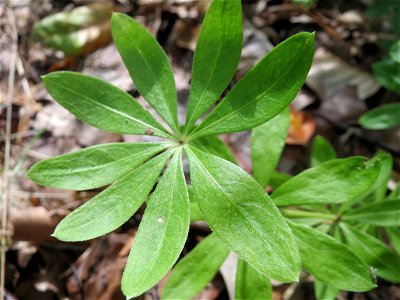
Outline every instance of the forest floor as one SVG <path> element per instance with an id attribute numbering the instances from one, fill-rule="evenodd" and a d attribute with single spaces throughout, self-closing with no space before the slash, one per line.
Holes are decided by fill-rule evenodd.
<path id="1" fill-rule="evenodd" d="M 208 5 L 208 1 L 172 0 L 133 0 L 93 1 L 78 0 L 48 1 L 19 0 L 0 4 L 0 72 L 1 76 L 0 151 L 3 190 L 2 215 L 3 225 L 2 238 L 8 248 L 1 258 L 6 263 L 1 271 L 5 273 L 6 299 L 34 299 L 40 300 L 61 299 L 112 300 L 125 299 L 120 291 L 120 278 L 143 211 L 139 210 L 128 222 L 115 232 L 91 241 L 78 243 L 65 243 L 50 237 L 57 223 L 74 209 L 102 190 L 76 191 L 60 190 L 39 186 L 24 176 L 31 165 L 43 159 L 98 144 L 123 141 L 127 142 L 150 141 L 151 137 L 123 135 L 103 132 L 81 122 L 54 101 L 45 90 L 40 76 L 56 70 L 73 70 L 99 77 L 129 92 L 148 108 L 148 104 L 140 97 L 111 40 L 109 18 L 100 17 L 74 29 L 74 34 L 83 42 L 70 54 L 57 49 L 49 40 L 32 37 L 33 25 L 45 17 L 72 10 L 78 6 L 93 4 L 100 5 L 108 17 L 112 10 L 126 13 L 145 25 L 156 37 L 170 58 L 175 76 L 179 105 L 179 118 L 183 121 L 190 85 L 192 59 L 201 22 Z M 357 154 L 371 158 L 379 149 L 390 153 L 395 158 L 391 186 L 400 179 L 400 128 L 375 131 L 362 129 L 357 122 L 361 114 L 374 107 L 399 100 L 398 96 L 384 89 L 372 74 L 372 64 L 380 60 L 386 53 L 380 42 L 381 37 L 392 34 L 384 31 L 388 18 L 369 18 L 365 13 L 367 0 L 321 1 L 308 8 L 286 1 L 243 1 L 244 23 L 244 45 L 240 63 L 231 86 L 275 45 L 297 32 L 304 31 L 316 31 L 317 48 L 313 65 L 305 84 L 291 106 L 291 122 L 288 139 L 278 169 L 283 173 L 296 174 L 310 166 L 310 144 L 316 134 L 324 135 L 334 146 L 340 158 Z M 274 282 L 273 298 L 277 300 L 315 299 L 311 277 L 304 273 L 301 283 L 285 284 Z M 232 262 L 227 261 L 221 271 L 196 299 L 227 299 L 232 279 Z M 250 150 L 250 132 L 222 135 L 243 169 L 251 173 Z M 366 293 L 353 293 L 341 292 L 338 299 L 400 299 L 400 286 L 382 280 L 378 288 Z M 194 222 L 191 227 L 183 254 L 188 253 L 210 230 L 204 222 Z M 139 298 L 158 299 L 162 283 Z"/>

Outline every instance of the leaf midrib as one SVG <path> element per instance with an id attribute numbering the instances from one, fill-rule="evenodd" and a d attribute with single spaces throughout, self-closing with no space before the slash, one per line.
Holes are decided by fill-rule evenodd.
<path id="1" fill-rule="evenodd" d="M 132 121 L 133 121 L 150 128 L 157 132 L 163 137 L 169 138 L 168 134 L 153 126 L 129 115 L 113 108 L 102 103 L 88 96 L 78 93 L 64 85 L 59 84 L 53 81 L 53 85 L 57 86 L 73 94 L 73 95 L 77 95 L 107 110 L 115 114 L 123 117 Z M 131 100 L 135 101 L 134 99 Z"/>
<path id="2" fill-rule="evenodd" d="M 157 247 L 155 254 L 153 257 L 159 257 L 159 254 L 161 250 L 162 246 L 165 242 L 165 238 L 167 229 L 170 222 L 170 218 L 166 216 L 165 217 L 166 221 L 162 233 L 162 237 L 161 241 Z M 167 212 L 168 212 L 168 216 L 171 216 L 172 210 L 172 201 L 173 203 L 172 196 L 173 192 L 175 189 L 177 180 L 173 180 L 173 188 L 169 188 L 169 204 Z M 155 259 L 150 262 L 151 266 L 146 268 L 148 269 L 152 269 L 155 264 L 157 260 L 158 259 Z M 142 273 L 137 282 L 140 282 L 144 278 L 147 273 Z M 176 167 L 173 172 L 176 176 Z"/>
<path id="3" fill-rule="evenodd" d="M 202 128 L 196 132 L 196 129 L 193 133 L 193 137 L 198 136 L 203 132 L 210 127 L 214 126 L 219 123 L 228 118 L 240 112 L 246 108 L 254 103 L 259 101 L 261 99 L 259 98 L 264 98 L 267 93 L 279 82 L 283 79 L 282 78 L 286 77 L 289 72 L 290 71 L 294 68 L 294 64 L 291 64 L 283 73 L 268 89 L 256 96 L 254 100 L 248 102 L 238 109 L 231 112 L 206 126 Z M 294 60 L 297 60 L 301 55 L 301 51 L 298 50 Z M 265 97 L 269 100 L 271 98 Z M 204 123 L 207 119 L 203 121 Z M 221 102 L 220 106 L 223 103 Z M 229 95 L 228 93 L 227 98 Z M 201 127 L 196 127 L 199 128 Z"/>
<path id="4" fill-rule="evenodd" d="M 215 65 L 213 66 L 211 74 L 208 78 L 207 82 L 204 88 L 201 96 L 197 102 L 195 107 L 192 113 L 190 118 L 187 122 L 189 126 L 188 127 L 188 131 L 190 130 L 193 125 L 190 123 L 195 123 L 196 121 L 195 119 L 193 122 L 193 117 L 197 111 L 202 99 L 203 99 L 210 84 L 215 73 L 216 69 L 216 67 L 218 63 L 222 48 L 222 46 L 226 38 L 226 31 L 224 31 L 222 37 L 221 42 L 219 45 L 217 56 L 217 61 Z M 226 18 L 223 19 L 225 29 L 226 19 Z"/>
<path id="5" fill-rule="evenodd" d="M 205 167 L 200 161 L 195 154 L 191 151 L 191 152 L 196 159 L 199 163 L 205 172 L 211 179 L 219 189 L 228 201 L 239 213 L 243 218 L 257 234 L 268 248 L 270 251 L 270 253 L 274 254 L 274 250 L 273 252 L 270 246 L 269 248 L 269 244 L 254 226 L 245 216 L 242 212 L 240 208 L 232 201 L 231 201 L 222 188 Z M 286 261 L 282 260 L 288 269 L 290 270 L 290 266 L 289 265 Z M 227 242 L 234 248 L 228 240 Z"/>
<path id="6" fill-rule="evenodd" d="M 168 115 L 171 122 L 170 127 L 172 124 L 174 128 L 171 128 L 179 132 L 178 128 L 180 127 L 178 126 L 177 125 L 175 120 L 173 117 L 169 108 L 167 99 L 166 95 L 164 91 L 160 86 L 157 80 L 157 84 L 153 86 L 156 86 L 158 91 L 162 94 L 165 100 Z M 145 59 L 141 49 L 137 47 L 136 48 L 137 50 L 142 59 L 146 66 L 153 76 L 154 78 L 155 76 L 155 74 L 153 70 L 148 63 L 146 59 Z M 170 123 L 162 116 L 163 115 L 159 113 L 162 118 L 168 123 Z M 173 80 L 173 84 L 175 85 L 175 83 Z"/>
<path id="7" fill-rule="evenodd" d="M 67 175 L 74 174 L 78 174 L 87 171 L 93 171 L 106 167 L 112 166 L 113 164 L 117 164 L 128 160 L 135 157 L 135 156 L 139 156 L 145 153 L 149 153 L 149 150 L 145 151 L 143 149 L 143 151 L 133 154 L 129 155 L 117 160 L 111 161 L 107 163 L 102 164 L 91 167 L 86 167 L 77 169 Z M 58 172 L 54 172 L 53 170 L 52 174 L 64 174 L 66 170 L 61 170 Z M 155 154 L 159 151 L 163 151 L 163 148 L 159 149 L 153 149 L 154 154 Z"/>

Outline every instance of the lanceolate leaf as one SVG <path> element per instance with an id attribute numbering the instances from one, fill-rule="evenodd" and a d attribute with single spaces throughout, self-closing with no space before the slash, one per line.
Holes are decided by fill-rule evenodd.
<path id="1" fill-rule="evenodd" d="M 190 144 L 203 151 L 220 157 L 225 159 L 233 163 L 237 164 L 235 156 L 233 154 L 225 142 L 224 142 L 217 136 L 206 136 L 208 137 L 203 137 L 190 141 Z"/>
<path id="2" fill-rule="evenodd" d="M 290 222 L 290 226 L 296 238 L 299 248 L 302 262 L 304 268 L 319 280 L 331 286 L 350 291 L 366 291 L 375 287 L 373 279 L 368 266 L 361 260 L 345 245 L 333 238 L 311 227 Z"/>
<path id="3" fill-rule="evenodd" d="M 341 228 L 344 234 L 347 243 L 352 250 L 362 259 L 370 265 L 377 269 L 378 276 L 390 281 L 398 283 L 400 280 L 400 257 L 395 253 L 391 251 L 387 245 L 374 237 L 364 232 L 352 228 L 341 222 Z"/>
<path id="4" fill-rule="evenodd" d="M 221 102 L 194 131 L 191 138 L 200 136 L 231 132 L 241 131 L 258 126 L 268 121 L 281 112 L 294 98 L 300 89 L 311 66 L 314 52 L 314 34 L 304 32 L 294 35 L 277 46 L 270 52 L 254 67 L 243 77 Z"/>
<path id="5" fill-rule="evenodd" d="M 276 189 L 272 195 L 274 202 L 279 206 L 315 204 L 320 203 L 340 203 L 356 199 L 368 192 L 378 176 L 380 169 L 380 165 L 378 160 L 374 159 L 367 161 L 362 157 L 350 157 L 350 158 L 330 160 L 314 168 L 308 169 L 287 181 Z"/>
<path id="6" fill-rule="evenodd" d="M 132 170 L 154 155 L 161 151 L 169 145 L 168 143 L 109 143 L 111 144 L 98 145 L 74 152 L 44 160 L 34 165 L 29 171 L 27 176 L 38 184 L 57 188 L 75 190 L 83 190 L 97 188 L 110 183 Z"/>
<path id="7" fill-rule="evenodd" d="M 180 299 L 182 300 L 191 299 L 197 295 L 213 278 L 216 274 L 230 252 L 221 241 L 213 233 L 203 240 L 187 255 L 175 266 L 162 292 L 162 299 Z"/>
<path id="8" fill-rule="evenodd" d="M 238 259 L 236 274 L 235 291 L 235 299 L 246 299 L 250 300 L 259 299 L 272 299 L 272 286 L 269 278 L 259 273 L 251 267 L 251 266 L 241 259 Z"/>
<path id="9" fill-rule="evenodd" d="M 253 129 L 251 139 L 251 154 L 253 174 L 254 177 L 262 187 L 266 186 L 279 161 L 285 142 L 288 132 L 290 121 L 289 108 L 287 108 L 268 122 Z"/>
<path id="10" fill-rule="evenodd" d="M 108 233 L 124 224 L 137 210 L 143 203 L 154 185 L 166 162 L 170 155 L 169 150 L 157 156 L 117 181 L 111 186 L 87 202 L 63 219 L 56 229 L 53 235 L 60 240 L 67 241 L 79 241 L 88 240 Z"/>
<path id="11" fill-rule="evenodd" d="M 166 54 L 152 35 L 141 25 L 129 16 L 119 13 L 114 13 L 111 20 L 111 27 L 113 39 L 120 54 L 131 76 L 136 87 L 140 93 L 151 105 L 175 132 L 180 132 L 177 116 L 177 105 L 176 90 L 173 73 Z"/>
<path id="12" fill-rule="evenodd" d="M 189 132 L 192 126 L 199 117 L 210 108 L 213 103 L 218 99 L 232 78 L 239 62 L 242 45 L 242 21 L 241 0 L 214 0 L 208 10 L 200 32 L 195 52 L 192 70 L 192 75 L 191 88 L 188 105 L 186 132 Z"/>
<path id="13" fill-rule="evenodd" d="M 253 178 L 240 168 L 225 160 L 190 147 L 186 149 L 189 162 L 190 176 L 199 209 L 207 222 L 220 239 L 224 241 L 234 251 L 259 272 L 281 281 L 286 282 L 297 280 L 300 269 L 300 260 L 294 238 L 287 224 L 269 197 Z"/>
<path id="14" fill-rule="evenodd" d="M 62 71 L 51 73 L 42 78 L 47 90 L 56 101 L 72 113 L 79 119 L 97 128 L 107 131 L 124 134 L 137 134 L 139 135 L 152 134 L 163 137 L 169 136 L 164 129 L 135 99 L 125 92 L 114 86 L 106 82 L 96 78 L 73 72 Z"/>
<path id="15" fill-rule="evenodd" d="M 312 147 L 311 160 L 311 167 L 315 167 L 327 161 L 337 158 L 335 150 L 328 140 L 321 136 L 316 136 L 313 141 Z"/>
<path id="16" fill-rule="evenodd" d="M 362 127 L 369 129 L 373 129 L 377 130 L 390 128 L 400 125 L 400 103 L 393 103 L 389 104 L 383 105 L 368 111 L 362 115 L 359 121 Z M 400 64 L 399 66 L 396 68 L 400 68 Z"/>
<path id="17" fill-rule="evenodd" d="M 172 159 L 166 171 L 160 180 L 155 191 L 150 198 L 129 256 L 127 264 L 122 279 L 122 289 L 125 295 L 130 298 L 140 295 L 160 281 L 177 260 L 181 252 L 186 240 L 189 228 L 189 198 L 182 166 L 182 151 L 178 150 Z"/>
<path id="18" fill-rule="evenodd" d="M 400 200 L 391 200 L 393 201 L 386 200 L 388 201 L 383 201 L 366 205 L 360 208 L 347 211 L 343 218 L 345 220 L 352 220 L 368 224 L 385 227 L 396 227 L 400 226 Z"/>

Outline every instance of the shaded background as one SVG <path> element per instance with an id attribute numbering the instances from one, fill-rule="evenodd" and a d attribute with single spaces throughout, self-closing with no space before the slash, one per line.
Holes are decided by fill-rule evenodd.
<path id="1" fill-rule="evenodd" d="M 111 39 L 109 20 L 112 11 L 119 11 L 134 17 L 152 32 L 168 54 L 174 70 L 179 102 L 179 117 L 182 123 L 190 86 L 192 59 L 201 22 L 209 2 L 186 0 L 45 1 L 21 0 L 0 3 L 0 64 L 1 84 L 0 144 L 2 197 L 2 271 L 5 276 L 6 299 L 124 299 L 120 291 L 120 278 L 143 210 L 139 210 L 125 225 L 115 232 L 96 240 L 79 243 L 65 243 L 49 237 L 58 222 L 71 211 L 98 193 L 102 189 L 79 192 L 67 191 L 38 186 L 25 177 L 27 169 L 37 161 L 92 145 L 120 141 L 131 142 L 155 140 L 151 137 L 123 135 L 102 132 L 75 119 L 69 112 L 53 101 L 44 88 L 40 76 L 56 70 L 73 70 L 96 76 L 114 84 L 135 96 L 147 108 L 151 109 L 136 90 Z M 382 73 L 373 65 L 387 60 L 390 44 L 399 38 L 400 26 L 399 4 L 394 1 L 378 1 L 380 5 L 367 0 L 325 1 L 243 1 L 244 39 L 240 64 L 229 89 L 260 59 L 275 45 L 297 32 L 316 31 L 317 48 L 313 65 L 305 85 L 292 104 L 289 135 L 278 170 L 295 175 L 309 166 L 310 141 L 318 133 L 330 140 L 340 157 L 359 155 L 370 157 L 378 150 L 388 151 L 395 158 L 390 190 L 399 179 L 400 131 L 398 127 L 384 130 L 368 130 L 359 126 L 358 119 L 364 112 L 381 105 L 399 101 L 400 70 L 398 65 Z M 274 284 L 274 299 L 314 299 L 311 277 L 305 273 L 300 284 Z M 232 263 L 228 260 L 214 280 L 197 299 L 228 299 L 227 287 L 233 284 Z M 249 132 L 222 135 L 223 139 L 230 147 L 242 168 L 251 172 Z M 340 293 L 340 299 L 400 299 L 400 287 L 381 280 L 379 288 L 367 293 Z M 183 254 L 187 253 L 210 231 L 205 223 L 197 222 L 192 224 Z M 160 285 L 139 298 L 144 299 L 158 299 Z"/>

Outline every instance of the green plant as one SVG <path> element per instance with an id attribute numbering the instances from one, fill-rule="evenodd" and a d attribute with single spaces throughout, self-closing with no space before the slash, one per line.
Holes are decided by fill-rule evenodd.
<path id="1" fill-rule="evenodd" d="M 176 262 L 184 245 L 189 227 L 189 198 L 182 166 L 182 155 L 184 150 L 189 162 L 191 183 L 201 214 L 221 240 L 260 273 L 284 282 L 297 280 L 301 266 L 297 243 L 288 225 L 268 195 L 253 178 L 231 162 L 201 150 L 213 153 L 224 145 L 213 135 L 250 129 L 266 122 L 286 108 L 300 89 L 310 68 L 314 51 L 314 35 L 310 33 L 296 34 L 276 47 L 245 75 L 218 105 L 197 126 L 196 121 L 216 102 L 232 78 L 240 57 L 242 41 L 241 1 L 214 0 L 207 13 L 200 34 L 194 58 L 186 124 L 181 128 L 177 116 L 176 88 L 168 58 L 151 34 L 130 17 L 117 13 L 112 16 L 111 24 L 112 36 L 138 91 L 163 119 L 173 132 L 165 128 L 130 95 L 99 79 L 72 72 L 55 72 L 43 77 L 44 84 L 52 97 L 81 120 L 100 129 L 117 133 L 159 136 L 170 140 L 169 142 L 132 144 L 126 143 L 99 145 L 40 162 L 30 169 L 28 176 L 39 184 L 65 189 L 82 190 L 113 184 L 67 216 L 57 227 L 53 235 L 63 241 L 79 241 L 91 239 L 108 233 L 125 223 L 145 201 L 159 177 L 159 181 L 149 198 L 122 279 L 122 289 L 127 298 L 140 295 L 158 282 Z M 160 178 L 165 165 L 171 157 L 170 163 Z"/>
<path id="2" fill-rule="evenodd" d="M 312 225 L 347 245 L 359 257 L 369 265 L 373 267 L 377 276 L 395 283 L 400 283 L 400 253 L 399 249 L 400 227 L 400 205 L 399 186 L 387 196 L 387 186 L 391 176 L 393 161 L 391 155 L 380 151 L 374 157 L 380 161 L 381 168 L 374 182 L 367 191 L 361 194 L 354 200 L 337 205 L 313 207 L 313 211 L 318 211 L 327 216 L 314 220 Z M 328 162 L 336 158 L 336 154 L 329 142 L 318 136 L 314 141 L 312 155 L 312 160 L 321 162 Z M 335 299 L 340 287 L 333 287 L 316 281 L 316 295 L 318 299 Z M 331 156 L 321 157 L 326 148 L 332 148 Z M 383 241 L 388 239 L 390 242 L 390 246 Z"/>
<path id="3" fill-rule="evenodd" d="M 378 276 L 397 283 L 400 276 L 399 257 L 382 242 L 376 228 L 384 228 L 396 248 L 399 239 L 400 201 L 397 190 L 385 199 L 387 183 L 390 178 L 391 166 L 391 156 L 385 153 L 379 153 L 370 162 L 358 157 L 336 159 L 335 149 L 324 139 L 318 136 L 314 141 L 311 159 L 313 167 L 291 178 L 274 172 L 286 139 L 289 117 L 287 110 L 268 122 L 254 129 L 252 133 L 252 158 L 254 175 L 264 187 L 269 181 L 273 188 L 272 198 L 288 221 L 294 234 L 299 247 L 303 267 L 316 278 L 315 285 L 317 299 L 334 299 L 340 289 L 355 291 L 367 291 L 375 286 L 370 280 L 371 276 L 367 264 L 378 269 Z M 200 292 L 215 275 L 230 251 L 215 235 L 211 234 L 201 242 L 175 266 L 163 291 L 163 298 L 168 299 L 190 299 Z M 240 258 L 237 267 L 235 293 L 235 299 L 272 299 L 272 290 L 270 280 L 267 276 L 260 274 Z M 194 220 L 201 220 L 201 215 L 197 213 L 195 194 L 189 192 Z M 369 236 L 371 230 L 378 234 L 376 237 Z M 371 201 L 386 201 L 370 204 Z"/>

